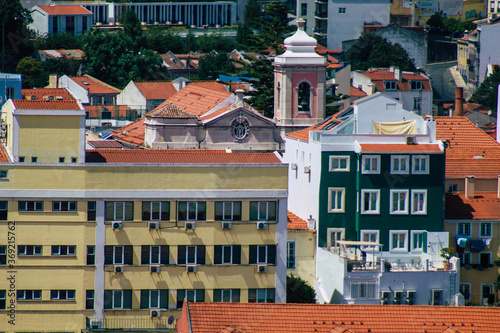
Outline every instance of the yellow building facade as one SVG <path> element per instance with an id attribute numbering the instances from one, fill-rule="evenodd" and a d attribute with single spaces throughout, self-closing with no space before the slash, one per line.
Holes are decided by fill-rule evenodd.
<path id="1" fill-rule="evenodd" d="M 3 107 L 2 117 L 7 129 L 5 144 L 7 153 L 0 167 L 0 272 L 11 279 L 0 279 L 0 332 L 79 332 L 83 329 L 172 329 L 170 316 L 178 317 L 184 297 L 191 301 L 286 302 L 287 169 L 274 154 L 233 153 L 224 151 L 95 150 L 85 153 L 83 146 L 85 113 L 79 106 L 48 105 L 20 104 L 15 101 Z"/>

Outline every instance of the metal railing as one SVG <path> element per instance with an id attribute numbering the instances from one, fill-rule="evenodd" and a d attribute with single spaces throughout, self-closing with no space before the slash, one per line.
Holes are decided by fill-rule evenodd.
<path id="1" fill-rule="evenodd" d="M 157 331 L 159 330 L 167 332 L 175 332 L 175 322 L 170 323 L 168 318 L 135 319 L 133 318 L 129 319 L 127 318 L 113 319 L 107 318 L 102 320 L 92 319 L 88 319 L 87 330 L 89 331 L 116 330 L 127 330 L 131 331 L 138 330 L 153 330 Z"/>

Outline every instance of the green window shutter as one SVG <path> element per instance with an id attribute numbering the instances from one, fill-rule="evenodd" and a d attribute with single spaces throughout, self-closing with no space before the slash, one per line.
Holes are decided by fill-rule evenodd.
<path id="1" fill-rule="evenodd" d="M 160 219 L 163 221 L 169 221 L 170 219 L 170 202 L 166 201 L 168 202 L 161 202 L 161 215 Z"/>
<path id="2" fill-rule="evenodd" d="M 267 297 L 266 302 L 269 303 L 275 303 L 275 289 L 267 289 Z"/>
<path id="3" fill-rule="evenodd" d="M 267 263 L 270 264 L 276 264 L 276 245 L 267 245 Z"/>
<path id="4" fill-rule="evenodd" d="M 133 246 L 129 245 L 125 246 L 124 247 L 124 264 L 128 265 L 132 265 L 133 263 Z"/>
<path id="5" fill-rule="evenodd" d="M 105 248 L 105 265 L 109 265 L 113 264 L 113 246 L 106 245 Z"/>
<path id="6" fill-rule="evenodd" d="M 198 202 L 198 216 L 197 220 L 201 220 L 202 221 L 206 220 L 206 202 Z"/>
<path id="7" fill-rule="evenodd" d="M 129 221 L 133 221 L 134 217 L 134 202 L 132 202 L 128 201 L 130 202 L 125 202 L 125 220 Z"/>
<path id="8" fill-rule="evenodd" d="M 178 205 L 178 220 L 183 221 L 187 220 L 187 202 L 179 202 Z"/>
<path id="9" fill-rule="evenodd" d="M 205 265 L 205 245 L 198 245 L 197 248 L 197 258 L 196 263 L 200 265 Z"/>
<path id="10" fill-rule="evenodd" d="M 161 290 L 160 291 L 160 308 L 168 309 L 168 299 L 169 293 L 168 289 L 163 289 Z"/>
<path id="11" fill-rule="evenodd" d="M 258 216 L 258 202 L 250 202 L 250 220 L 257 220 Z"/>
<path id="12" fill-rule="evenodd" d="M 123 290 L 123 308 L 126 309 L 131 309 L 132 307 L 132 290 Z"/>
<path id="13" fill-rule="evenodd" d="M 232 302 L 240 302 L 240 290 L 238 289 L 233 289 L 232 292 Z"/>
<path id="14" fill-rule="evenodd" d="M 105 220 L 108 221 L 113 221 L 114 219 L 114 202 L 110 202 L 106 201 L 105 204 Z"/>
<path id="15" fill-rule="evenodd" d="M 142 245 L 141 248 L 141 265 L 148 265 L 150 262 L 150 246 L 144 245 Z"/>
<path id="16" fill-rule="evenodd" d="M 178 248 L 178 258 L 177 263 L 178 265 L 182 265 L 186 264 L 186 246 L 182 245 L 179 245 Z"/>
<path id="17" fill-rule="evenodd" d="M 142 204 L 142 220 L 144 221 L 148 221 L 151 219 L 150 210 L 151 212 L 150 206 L 151 208 L 151 203 L 148 201 L 143 201 Z"/>
<path id="18" fill-rule="evenodd" d="M 214 264 L 221 264 L 222 262 L 222 246 L 220 245 L 215 245 L 214 248 Z"/>
<path id="19" fill-rule="evenodd" d="M 276 202 L 274 201 L 270 202 L 268 202 L 268 220 L 275 221 L 276 219 Z"/>
<path id="20" fill-rule="evenodd" d="M 217 221 L 219 221 L 223 220 L 223 202 L 215 202 L 215 218 L 213 218 Z"/>
<path id="21" fill-rule="evenodd" d="M 423 235 L 423 252 L 426 253 L 427 253 L 427 245 L 426 247 L 427 241 L 427 232 L 424 232 Z"/>
<path id="22" fill-rule="evenodd" d="M 104 309 L 112 309 L 112 295 L 113 291 L 111 290 L 105 290 L 104 293 Z"/>
<path id="23" fill-rule="evenodd" d="M 149 290 L 141 290 L 140 303 L 140 308 L 143 309 L 149 308 Z"/>
<path id="24" fill-rule="evenodd" d="M 249 264 L 256 264 L 257 262 L 257 245 L 250 245 L 249 248 Z"/>
<path id="25" fill-rule="evenodd" d="M 222 293 L 221 289 L 214 289 L 213 294 L 213 302 L 219 302 L 223 301 L 220 299 L 222 299 L 221 295 Z"/>
<path id="26" fill-rule="evenodd" d="M 196 289 L 196 302 L 204 302 L 205 300 L 205 293 L 204 289 Z"/>
<path id="27" fill-rule="evenodd" d="M 241 264 L 241 245 L 233 245 L 233 264 Z"/>
<path id="28" fill-rule="evenodd" d="M 167 245 L 161 245 L 160 247 L 161 255 L 161 259 L 160 263 L 163 265 L 169 265 L 169 246 Z"/>

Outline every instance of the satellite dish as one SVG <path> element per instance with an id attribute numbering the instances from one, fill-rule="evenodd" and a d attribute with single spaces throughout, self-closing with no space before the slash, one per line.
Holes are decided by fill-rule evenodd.
<path id="1" fill-rule="evenodd" d="M 174 316 L 170 316 L 168 319 L 168 324 L 171 325 L 173 324 L 174 320 Z"/>
<path id="2" fill-rule="evenodd" d="M 488 110 L 487 114 L 491 116 L 492 115 L 492 111 L 490 110 Z"/>

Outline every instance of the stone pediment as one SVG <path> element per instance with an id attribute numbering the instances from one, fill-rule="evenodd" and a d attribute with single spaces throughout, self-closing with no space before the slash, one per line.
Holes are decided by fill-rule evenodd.
<path id="1" fill-rule="evenodd" d="M 228 127 L 233 125 L 236 122 L 247 122 L 249 127 L 274 127 L 276 126 L 275 122 L 271 119 L 265 117 L 246 103 L 243 103 L 238 106 L 232 105 L 225 111 L 217 114 L 214 113 L 213 117 L 207 118 L 211 115 L 208 115 L 202 118 L 205 126 L 210 127 L 214 126 L 215 127 L 224 126 Z"/>

